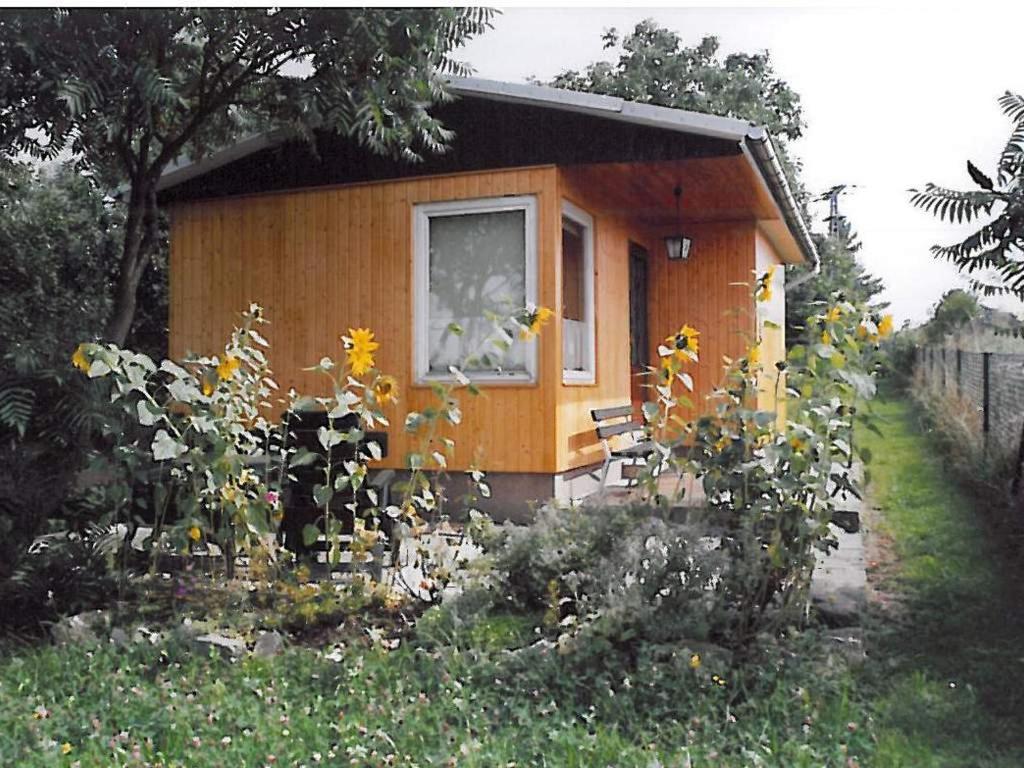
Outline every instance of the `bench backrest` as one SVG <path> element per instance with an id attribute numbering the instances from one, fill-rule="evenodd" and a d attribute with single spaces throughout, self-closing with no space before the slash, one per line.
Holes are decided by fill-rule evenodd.
<path id="1" fill-rule="evenodd" d="M 611 450 L 608 442 L 610 438 L 623 434 L 628 434 L 634 437 L 635 443 L 635 435 L 644 428 L 641 422 L 632 418 L 633 414 L 632 405 L 626 405 L 601 409 L 592 409 L 591 414 L 596 426 L 596 432 L 599 439 L 603 442 L 606 453 L 610 455 Z"/>

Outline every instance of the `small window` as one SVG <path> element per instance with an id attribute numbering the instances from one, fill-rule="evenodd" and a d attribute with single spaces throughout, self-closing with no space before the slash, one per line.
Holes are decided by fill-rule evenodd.
<path id="1" fill-rule="evenodd" d="M 536 218 L 534 197 L 508 197 L 416 205 L 414 209 L 415 311 L 415 356 L 417 381 L 451 379 L 450 366 L 458 366 L 476 381 L 533 382 L 536 369 L 536 343 L 517 340 L 504 352 L 488 342 L 495 335 L 494 315 L 508 316 L 536 301 Z"/>
<path id="2" fill-rule="evenodd" d="M 562 275 L 563 381 L 570 383 L 593 383 L 595 379 L 594 288 L 593 221 L 589 215 L 571 204 L 563 201 L 562 212 Z"/>

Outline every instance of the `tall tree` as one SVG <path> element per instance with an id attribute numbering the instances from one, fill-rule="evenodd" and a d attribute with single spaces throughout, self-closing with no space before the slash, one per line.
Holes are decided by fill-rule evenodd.
<path id="1" fill-rule="evenodd" d="M 982 311 L 976 296 L 961 289 L 953 289 L 946 292 L 934 306 L 932 316 L 923 327 L 926 340 L 932 343 L 940 343 L 951 333 L 955 332 L 965 325 L 974 321 Z"/>
<path id="2" fill-rule="evenodd" d="M 999 100 L 1003 112 L 1013 123 L 1012 131 L 997 163 L 995 179 L 989 177 L 971 162 L 967 161 L 967 172 L 977 188 L 963 191 L 946 188 L 930 183 L 921 191 L 912 190 L 911 203 L 951 223 L 965 223 L 987 221 L 958 243 L 932 246 L 930 250 L 935 258 L 952 262 L 960 272 L 969 275 L 972 289 L 984 295 L 1011 295 L 1024 302 L 1024 97 L 1007 92 Z"/>
<path id="3" fill-rule="evenodd" d="M 719 39 L 714 36 L 705 36 L 696 46 L 686 46 L 677 32 L 660 26 L 650 18 L 637 24 L 631 33 L 621 36 L 613 27 L 603 35 L 605 49 L 622 48 L 617 62 L 602 61 L 591 64 L 582 72 L 567 70 L 556 76 L 554 86 L 613 95 L 630 100 L 749 120 L 766 125 L 775 136 L 790 140 L 799 138 L 804 127 L 798 95 L 775 74 L 768 52 L 731 54 L 722 59 L 719 55 Z"/>
<path id="4" fill-rule="evenodd" d="M 194 159 L 233 138 L 245 123 L 285 129 L 307 136 L 316 128 L 341 131 L 374 151 L 399 155 L 414 162 L 428 152 L 442 152 L 451 135 L 428 111 L 430 105 L 445 98 L 444 76 L 467 72 L 452 56 L 454 49 L 489 27 L 490 11 L 464 8 L 370 9 L 359 8 L 101 9 L 6 11 L 0 18 L 0 151 L 48 160 L 70 153 L 75 162 L 106 179 L 127 182 L 127 202 L 113 307 L 104 336 L 123 344 L 133 322 L 139 284 L 160 238 L 156 189 L 160 177 L 171 162 L 187 151 Z"/>

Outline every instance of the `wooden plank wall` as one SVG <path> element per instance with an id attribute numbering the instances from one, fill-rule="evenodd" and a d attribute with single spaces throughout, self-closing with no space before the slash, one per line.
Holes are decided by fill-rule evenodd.
<path id="1" fill-rule="evenodd" d="M 391 410 L 390 451 L 384 466 L 401 467 L 411 442 L 401 429 L 406 411 L 426 408 L 433 400 L 428 388 L 411 386 L 412 374 L 412 206 L 417 203 L 508 195 L 537 195 L 538 220 L 539 301 L 549 307 L 559 306 L 555 258 L 560 240 L 560 220 L 555 167 L 539 167 L 413 179 L 177 204 L 172 210 L 170 308 L 171 355 L 179 359 L 189 353 L 213 354 L 221 350 L 239 311 L 254 301 L 266 307 L 272 366 L 283 390 L 291 386 L 304 393 L 324 393 L 329 387 L 325 379 L 303 370 L 324 356 L 343 357 L 339 335 L 351 327 L 370 327 L 382 345 L 376 357 L 380 369 L 396 376 L 400 383 L 400 404 Z M 450 434 L 458 446 L 452 469 L 466 469 L 478 455 L 483 468 L 494 471 L 552 473 L 556 470 L 554 415 L 560 379 L 560 320 L 555 318 L 539 339 L 539 379 L 536 385 L 487 387 L 483 396 L 462 395 L 463 423 Z"/>
<path id="2" fill-rule="evenodd" d="M 689 258 L 683 262 L 668 262 L 659 238 L 658 247 L 651 250 L 649 326 L 651 339 L 651 360 L 657 359 L 657 346 L 686 323 L 700 331 L 699 362 L 687 368 L 694 380 L 694 411 L 701 411 L 708 395 L 723 381 L 723 357 L 736 358 L 744 353 L 754 338 L 755 312 L 751 289 L 754 277 L 755 257 L 755 223 L 751 221 L 687 223 L 683 229 L 693 239 Z"/>

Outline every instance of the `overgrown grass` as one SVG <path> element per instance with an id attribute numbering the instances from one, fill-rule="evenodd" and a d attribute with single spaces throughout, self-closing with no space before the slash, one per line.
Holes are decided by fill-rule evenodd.
<path id="1" fill-rule="evenodd" d="M 848 692 L 848 677 L 811 669 L 796 656 L 787 656 L 748 675 L 749 697 L 736 702 L 730 679 L 725 687 L 712 683 L 709 670 L 648 682 L 623 679 L 600 690 L 579 688 L 571 678 L 559 677 L 557 657 L 539 657 L 527 664 L 502 663 L 503 655 L 405 649 L 389 652 L 353 646 L 334 659 L 301 647 L 269 661 L 207 658 L 174 643 L 120 651 L 107 644 L 95 649 L 37 648 L 6 656 L 0 667 L 0 764 L 24 766 L 83 765 L 243 766 L 283 765 L 522 766 L 644 766 L 725 765 L 845 766 L 870 748 L 870 724 L 861 720 Z M 494 636 L 508 634 L 504 626 Z"/>
<path id="2" fill-rule="evenodd" d="M 900 398 L 887 398 L 876 404 L 885 437 L 869 434 L 861 438 L 874 454 L 870 468 L 872 499 L 883 511 L 882 529 L 893 539 L 899 566 L 893 587 L 905 596 L 905 610 L 898 620 L 888 616 L 874 628 L 876 661 L 868 668 L 878 693 L 879 743 L 873 766 L 1024 766 L 1024 732 L 1019 725 L 1024 714 L 1024 626 L 1018 577 L 1009 569 L 999 542 L 995 541 L 985 522 L 987 500 L 973 497 L 958 485 L 915 406 Z"/>

